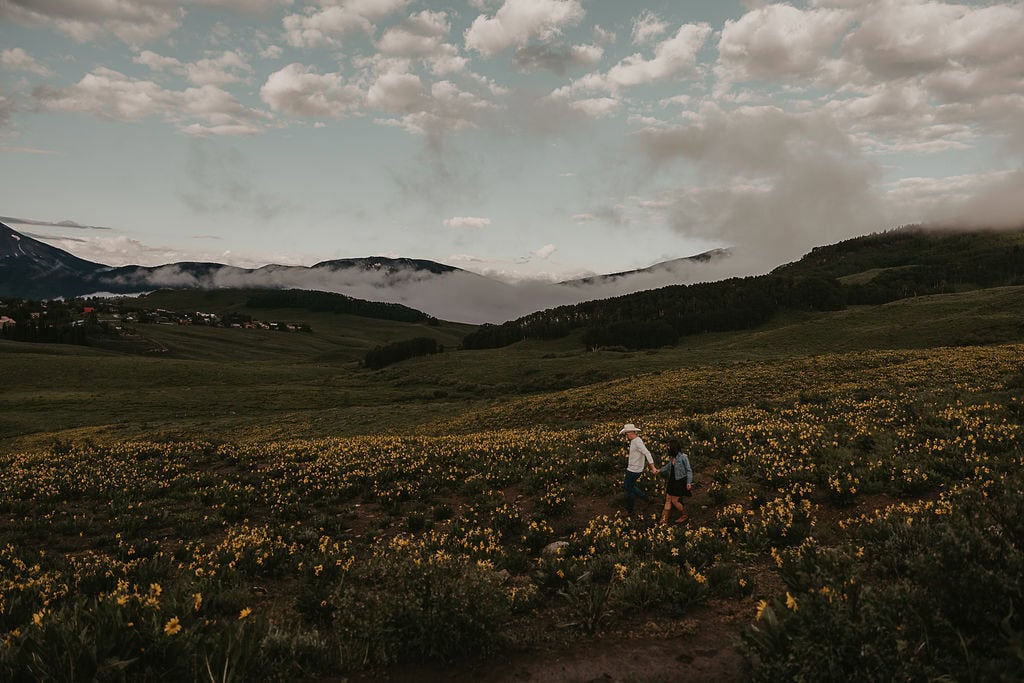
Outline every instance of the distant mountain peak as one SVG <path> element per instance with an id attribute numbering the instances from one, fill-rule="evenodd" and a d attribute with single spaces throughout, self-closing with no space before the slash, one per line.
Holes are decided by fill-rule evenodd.
<path id="1" fill-rule="evenodd" d="M 717 248 L 694 255 L 657 263 L 645 268 L 600 275 L 590 276 L 573 280 L 563 281 L 557 284 L 566 285 L 588 285 L 612 282 L 623 278 L 641 275 L 661 273 L 674 270 L 680 267 L 691 266 L 695 264 L 704 264 L 726 258 L 731 254 L 731 250 L 727 248 Z"/>

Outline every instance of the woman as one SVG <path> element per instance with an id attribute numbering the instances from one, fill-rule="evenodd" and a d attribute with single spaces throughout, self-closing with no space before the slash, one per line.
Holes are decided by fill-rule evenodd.
<path id="1" fill-rule="evenodd" d="M 678 439 L 671 438 L 666 441 L 666 446 L 670 461 L 659 469 L 659 473 L 667 477 L 666 498 L 660 524 L 667 524 L 670 513 L 673 507 L 679 511 L 679 518 L 674 521 L 678 524 L 684 524 L 688 519 L 688 514 L 679 497 L 692 495 L 692 471 L 688 456 L 682 449 Z"/>

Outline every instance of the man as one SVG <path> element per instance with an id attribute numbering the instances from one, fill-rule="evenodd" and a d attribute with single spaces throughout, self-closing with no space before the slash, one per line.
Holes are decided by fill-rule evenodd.
<path id="1" fill-rule="evenodd" d="M 639 429 L 631 423 L 627 423 L 620 431 L 619 435 L 625 435 L 629 443 L 629 454 L 626 474 L 623 487 L 626 495 L 626 506 L 629 513 L 633 515 L 636 498 L 647 499 L 647 495 L 637 486 L 637 482 L 644 469 L 645 460 L 652 473 L 658 475 L 658 470 L 654 464 L 653 457 L 638 435 Z"/>

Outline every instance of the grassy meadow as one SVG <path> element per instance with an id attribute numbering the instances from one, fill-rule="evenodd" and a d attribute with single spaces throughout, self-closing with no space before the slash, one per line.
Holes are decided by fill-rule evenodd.
<path id="1" fill-rule="evenodd" d="M 645 352 L 585 352 L 577 337 L 476 352 L 454 350 L 467 326 L 405 324 L 328 314 L 301 314 L 313 334 L 141 325 L 138 332 L 168 350 L 156 356 L 127 356 L 86 348 L 0 342 L 0 680 L 358 680 L 531 675 L 538 680 L 616 678 L 643 680 L 1013 680 L 1024 667 L 1024 452 L 1024 295 L 1021 287 L 1007 287 L 912 299 L 830 313 L 790 313 L 755 331 L 688 337 L 677 347 Z M 620 493 L 626 446 L 617 429 L 634 421 L 661 464 L 663 439 L 680 437 L 696 472 L 687 525 L 659 525 L 660 483 L 647 473 L 640 482 L 658 501 L 626 515 Z M 433 334 L 448 350 L 370 372 L 357 361 L 373 345 Z M 663 655 L 615 669 L 623 644 L 655 643 Z M 565 669 L 573 655 L 600 668 Z M 296 319 L 296 311 L 279 311 L 264 319 Z"/>

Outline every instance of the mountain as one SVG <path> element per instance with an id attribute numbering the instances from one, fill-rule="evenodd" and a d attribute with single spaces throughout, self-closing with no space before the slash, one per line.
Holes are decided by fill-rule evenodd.
<path id="1" fill-rule="evenodd" d="M 720 260 L 729 256 L 732 251 L 728 249 L 714 249 L 695 255 L 657 263 L 645 268 L 592 276 L 559 282 L 560 285 L 571 286 L 603 284 L 609 284 L 620 280 L 648 276 L 678 276 L 680 272 L 689 269 L 696 265 L 703 265 Z"/>
<path id="2" fill-rule="evenodd" d="M 693 269 L 700 263 L 723 256 L 718 251 L 659 264 L 649 268 L 557 284 L 537 281 L 523 281 L 513 284 L 429 260 L 375 256 L 321 261 L 309 267 L 272 264 L 253 269 L 203 262 L 181 262 L 155 266 L 106 266 L 85 261 L 34 240 L 32 249 L 19 252 L 22 264 L 8 258 L 0 262 L 0 296 L 47 298 L 83 296 L 93 294 L 135 294 L 162 289 L 300 289 L 342 294 L 358 299 L 404 305 L 439 319 L 474 324 L 503 322 L 552 306 L 573 304 L 697 279 Z M 31 239 L 3 226 L 4 233 L 12 243 Z M 28 267 L 34 253 L 40 256 L 34 270 Z M 78 264 L 74 267 L 57 268 L 57 263 Z"/>
<path id="3" fill-rule="evenodd" d="M 76 257 L 69 253 L 17 232 L 0 222 L 0 294 L 25 298 L 52 298 L 61 292 L 77 290 L 81 282 L 87 281 L 104 266 Z"/>
<path id="4" fill-rule="evenodd" d="M 254 269 L 243 268 L 210 262 L 179 262 L 156 266 L 127 266 L 113 267 L 84 260 L 18 232 L 0 222 L 0 295 L 25 298 L 51 298 L 81 296 L 96 293 L 135 294 L 162 288 L 187 288 L 210 289 L 242 285 L 273 289 L 302 286 L 304 280 L 317 285 L 318 276 L 332 277 L 344 272 L 357 277 L 360 283 L 370 281 L 379 289 L 428 277 L 458 273 L 474 275 L 454 267 L 422 259 L 392 258 L 378 256 L 323 261 L 310 267 L 272 264 Z"/>

